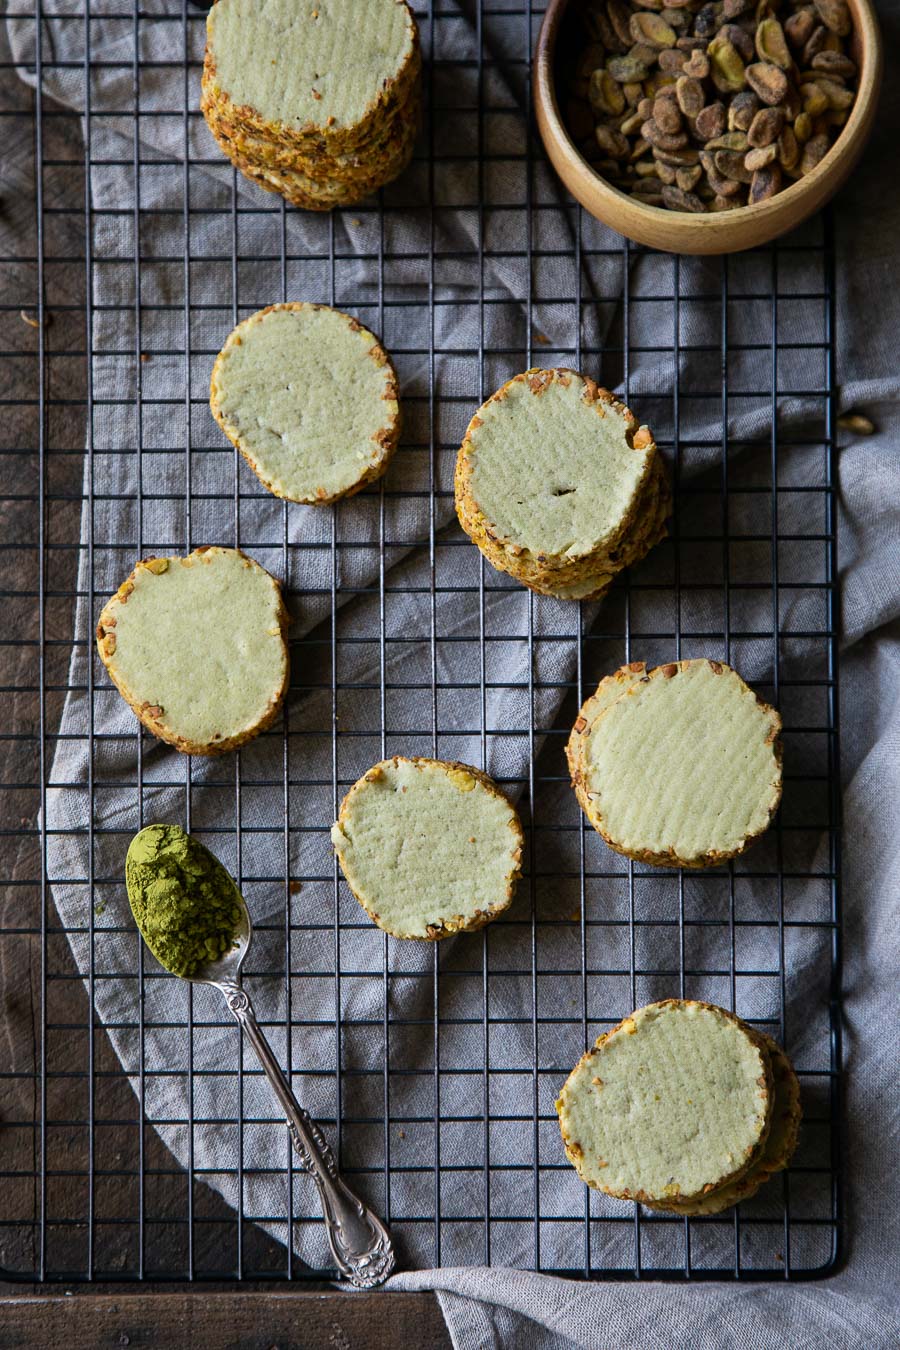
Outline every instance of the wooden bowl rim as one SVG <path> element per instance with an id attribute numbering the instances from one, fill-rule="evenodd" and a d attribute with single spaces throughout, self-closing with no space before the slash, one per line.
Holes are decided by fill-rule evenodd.
<path id="1" fill-rule="evenodd" d="M 695 215 L 646 204 L 616 188 L 592 168 L 573 142 L 560 113 L 553 70 L 556 44 L 560 23 L 572 0 L 548 0 L 537 41 L 534 60 L 535 95 L 553 135 L 590 176 L 598 197 L 615 217 L 625 210 L 644 220 L 650 232 L 664 219 L 673 227 L 710 236 L 714 231 L 722 235 L 754 221 L 765 227 L 785 212 L 802 205 L 805 199 L 815 197 L 835 167 L 835 153 L 840 145 L 851 155 L 859 136 L 868 134 L 868 125 L 881 84 L 883 55 L 881 35 L 873 0 L 847 0 L 854 22 L 854 35 L 862 58 L 857 95 L 847 122 L 823 159 L 812 172 L 797 180 L 767 201 L 712 214 Z"/>

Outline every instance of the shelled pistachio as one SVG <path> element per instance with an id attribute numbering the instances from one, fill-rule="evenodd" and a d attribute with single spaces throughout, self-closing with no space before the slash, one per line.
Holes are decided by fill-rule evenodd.
<path id="1" fill-rule="evenodd" d="M 846 0 L 579 0 L 583 44 L 573 66 L 567 94 L 567 123 L 573 139 L 590 164 L 616 187 L 650 204 L 689 212 L 719 211 L 764 201 L 818 167 L 839 134 L 855 101 L 858 71 L 849 49 L 853 23 Z"/>

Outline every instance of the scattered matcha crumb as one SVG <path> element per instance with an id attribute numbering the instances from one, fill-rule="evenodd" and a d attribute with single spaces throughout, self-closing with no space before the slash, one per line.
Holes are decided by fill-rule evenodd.
<path id="1" fill-rule="evenodd" d="M 158 961 L 171 973 L 189 979 L 201 967 L 220 958 L 232 945 L 241 920 L 241 896 L 229 873 L 208 849 L 178 826 L 158 824 L 146 827 L 136 835 L 129 846 L 125 868 L 127 889 L 132 912 L 142 936 Z"/>

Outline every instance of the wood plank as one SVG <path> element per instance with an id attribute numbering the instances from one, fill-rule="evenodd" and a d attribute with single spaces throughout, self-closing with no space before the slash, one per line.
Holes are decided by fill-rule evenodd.
<path id="1" fill-rule="evenodd" d="M 177 1293 L 148 1292 L 144 1289 L 137 1293 L 91 1294 L 75 1293 L 68 1297 L 22 1295 L 0 1298 L 0 1350 L 100 1350 L 104 1347 L 163 1347 L 167 1350 L 217 1350 L 218 1346 L 232 1350 L 383 1350 L 395 1346 L 408 1346 L 416 1350 L 447 1350 L 452 1345 L 434 1294 L 244 1291 L 209 1293 L 199 1289 Z"/>

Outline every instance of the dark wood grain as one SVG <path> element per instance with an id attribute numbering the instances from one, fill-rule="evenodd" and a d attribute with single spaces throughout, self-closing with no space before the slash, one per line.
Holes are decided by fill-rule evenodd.
<path id="1" fill-rule="evenodd" d="M 240 1350 L 387 1350 L 391 1347 L 408 1347 L 412 1350 L 444 1350 L 451 1345 L 437 1302 L 431 1295 L 392 1293 L 357 1295 L 347 1293 L 239 1292 L 132 1293 L 28 1297 L 0 1300 L 0 1350 L 100 1350 L 104 1347 L 159 1347 L 168 1350 L 214 1350 L 218 1347 Z"/>
<path id="2" fill-rule="evenodd" d="M 39 581 L 39 336 L 35 326 L 38 270 L 35 201 L 33 94 L 7 71 L 0 87 L 3 137 L 0 176 L 0 398 L 4 400 L 0 463 L 0 587 L 3 622 L 0 626 L 0 928 L 0 1066 L 0 1153 L 3 1169 L 22 1176 L 3 1180 L 3 1215 L 25 1221 L 0 1233 L 0 1269 L 29 1275 L 37 1266 L 35 1218 L 39 1212 L 37 1132 L 14 1124 L 37 1120 L 40 939 L 35 933 L 9 931 L 39 927 L 41 907 L 39 832 L 41 715 L 37 590 Z M 299 1348 L 366 1350 L 397 1345 L 444 1350 L 451 1344 L 433 1294 L 353 1294 L 282 1286 L 218 1288 L 73 1287 L 2 1283 L 0 1287 L 0 1347 L 85 1350 L 108 1346 Z M 45 205 L 73 208 L 73 214 L 53 216 L 53 236 L 44 247 L 72 258 L 70 266 L 48 268 L 45 388 L 51 400 L 45 424 L 49 448 L 42 486 L 53 498 L 44 509 L 48 543 L 78 543 L 83 454 L 85 377 L 84 334 L 83 149 L 77 117 L 45 118 L 44 154 L 63 163 L 44 174 Z M 46 634 L 52 641 L 45 660 L 44 741 L 49 756 L 61 713 L 66 675 L 73 627 L 76 548 L 47 551 Z M 82 981 L 66 982 L 64 1021 L 88 1027 L 91 1015 Z M 84 1199 L 77 1178 L 62 1178 L 53 1202 L 58 1212 L 84 1217 Z M 210 1191 L 205 1212 L 234 1220 L 225 1203 Z M 197 1228 L 199 1264 L 205 1241 L 214 1242 L 215 1224 Z M 127 1217 L 132 1198 L 124 1181 L 116 1202 Z M 94 1042 L 99 1058 L 113 1053 L 101 1033 Z M 66 1146 L 76 1151 L 83 1143 L 73 1136 Z M 57 296 L 73 309 L 53 307 Z M 0 59 L 8 59 L 0 38 Z"/>

